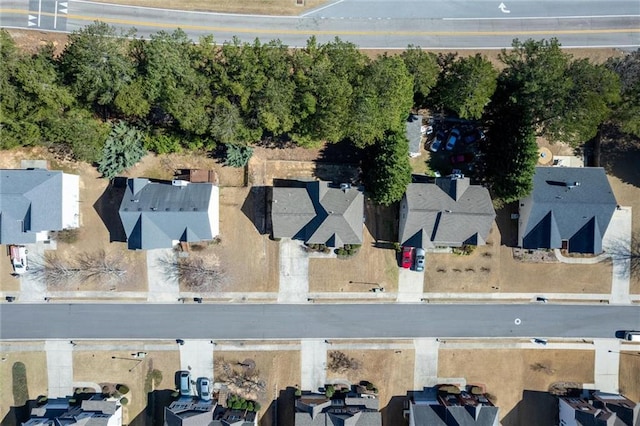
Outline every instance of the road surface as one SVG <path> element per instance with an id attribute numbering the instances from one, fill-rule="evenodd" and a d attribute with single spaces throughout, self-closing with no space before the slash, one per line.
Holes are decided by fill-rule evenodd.
<path id="1" fill-rule="evenodd" d="M 33 339 L 228 339 L 374 338 L 469 337 L 613 338 L 618 330 L 640 329 L 640 306 L 604 305 L 512 304 L 507 305 L 423 304 L 370 304 L 336 305 L 312 304 L 296 305 L 274 304 L 264 305 L 192 304 L 10 304 L 0 304 L 0 338 L 6 340 Z"/>
<path id="2" fill-rule="evenodd" d="M 146 37 L 160 30 L 184 29 L 194 40 L 206 34 L 213 34 L 217 42 L 230 41 L 235 35 L 244 41 L 252 41 L 257 37 L 264 41 L 278 38 L 289 46 L 304 46 L 308 38 L 313 35 L 322 43 L 339 36 L 364 48 L 403 48 L 410 44 L 433 48 L 496 48 L 509 47 L 514 38 L 546 38 L 557 37 L 565 47 L 585 47 L 606 46 L 629 47 L 640 46 L 640 3 L 636 0 L 519 0 L 505 1 L 505 7 L 499 7 L 502 2 L 494 0 L 418 0 L 403 2 L 391 0 L 339 0 L 295 17 L 283 17 L 205 13 L 123 6 L 80 0 L 0 0 L 0 26 L 5 27 L 69 32 L 80 28 L 96 20 L 101 20 L 122 29 L 136 28 L 139 35 Z"/>

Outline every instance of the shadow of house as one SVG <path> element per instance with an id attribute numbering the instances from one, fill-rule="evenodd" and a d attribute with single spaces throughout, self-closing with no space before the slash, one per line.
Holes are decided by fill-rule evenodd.
<path id="1" fill-rule="evenodd" d="M 524 390 L 521 399 L 511 411 L 505 415 L 502 421 L 502 426 L 545 426 L 558 424 L 558 402 L 556 397 L 547 392 L 538 391 Z"/>
<path id="2" fill-rule="evenodd" d="M 123 177 L 117 177 L 112 180 L 103 193 L 93 205 L 94 209 L 101 219 L 108 231 L 110 238 L 110 242 L 127 242 L 126 234 L 119 215 L 119 208 L 125 193 L 127 179 Z"/>
<path id="3" fill-rule="evenodd" d="M 407 400 L 407 396 L 392 396 L 388 403 L 381 411 L 383 425 L 406 426 L 408 425 L 408 422 L 404 416 L 403 411 L 405 407 L 405 403 Z"/>
<path id="4" fill-rule="evenodd" d="M 518 219 L 512 219 L 512 214 L 517 214 L 518 210 L 518 202 L 514 202 L 503 206 L 499 209 L 496 210 L 496 216 L 495 221 L 500 233 L 501 239 L 501 244 L 510 247 L 516 247 L 518 242 Z"/>
<path id="5" fill-rule="evenodd" d="M 175 400 L 173 396 L 175 391 L 170 389 L 166 389 L 164 390 L 157 390 L 147 393 L 147 405 L 135 418 L 130 420 L 129 425 L 132 426 L 164 426 L 164 410 Z"/>
<path id="6" fill-rule="evenodd" d="M 395 248 L 395 242 L 398 241 L 398 215 L 399 203 L 394 203 L 388 206 L 384 206 L 374 203 L 369 199 L 365 199 L 365 225 L 374 240 L 375 247 L 393 249 Z"/>
<path id="7" fill-rule="evenodd" d="M 270 208 L 269 204 L 271 199 L 271 187 L 259 186 L 253 186 L 250 189 L 241 207 L 241 210 L 248 219 L 252 222 L 259 234 L 263 235 L 271 233 L 270 218 Z"/>
<path id="8" fill-rule="evenodd" d="M 31 408 L 35 406 L 35 400 L 28 400 L 24 405 L 20 406 L 11 406 L 5 417 L 0 420 L 0 426 L 15 426 L 20 425 L 28 420 L 30 414 Z"/>
<path id="9" fill-rule="evenodd" d="M 295 393 L 297 389 L 292 387 L 287 387 L 287 388 L 279 392 L 277 403 L 277 415 L 276 424 L 279 426 L 294 426 L 295 422 Z"/>

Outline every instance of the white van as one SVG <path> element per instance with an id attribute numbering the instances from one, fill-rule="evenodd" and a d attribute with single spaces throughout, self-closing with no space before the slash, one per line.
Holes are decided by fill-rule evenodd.
<path id="1" fill-rule="evenodd" d="M 624 334 L 624 340 L 636 342 L 640 342 L 640 331 L 626 331 Z"/>

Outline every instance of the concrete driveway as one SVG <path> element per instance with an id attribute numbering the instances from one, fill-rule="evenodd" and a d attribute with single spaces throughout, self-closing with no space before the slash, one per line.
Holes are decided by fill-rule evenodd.
<path id="1" fill-rule="evenodd" d="M 606 252 L 610 254 L 613 264 L 611 294 L 610 303 L 622 303 L 626 304 L 631 303 L 629 292 L 630 274 L 630 259 L 631 245 L 632 223 L 632 207 L 619 207 L 613 214 L 611 221 L 603 238 L 603 247 Z"/>
<path id="2" fill-rule="evenodd" d="M 214 355 L 213 345 L 210 340 L 193 340 L 184 340 L 184 344 L 179 345 L 180 359 L 181 370 L 189 371 L 191 375 L 191 380 L 195 382 L 200 377 L 206 377 L 213 381 Z M 194 394 L 197 394 L 196 386 L 192 387 Z"/>
<path id="3" fill-rule="evenodd" d="M 148 290 L 148 296 L 147 300 L 151 302 L 177 302 L 179 297 L 180 290 L 177 275 L 167 273 L 167 268 L 171 267 L 170 262 L 174 260 L 176 255 L 173 249 L 156 249 L 146 251 L 147 262 Z"/>
<path id="4" fill-rule="evenodd" d="M 308 272 L 309 270 L 309 257 L 301 242 L 285 238 L 279 242 L 279 282 L 278 303 L 306 303 L 308 298 L 309 288 Z"/>
<path id="5" fill-rule="evenodd" d="M 423 296 L 424 290 L 424 272 L 417 272 L 409 269 L 399 268 L 398 287 L 398 291 L 397 302 L 412 303 L 420 302 Z"/>

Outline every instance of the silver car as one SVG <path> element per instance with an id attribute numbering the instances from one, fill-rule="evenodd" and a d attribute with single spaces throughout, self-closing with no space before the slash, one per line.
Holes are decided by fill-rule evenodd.
<path id="1" fill-rule="evenodd" d="M 425 265 L 425 250 L 422 248 L 416 248 L 415 253 L 415 271 L 421 272 L 424 271 Z"/>
<path id="2" fill-rule="evenodd" d="M 201 377 L 197 379 L 197 386 L 199 397 L 204 401 L 210 401 L 211 399 L 210 380 L 204 377 Z"/>

